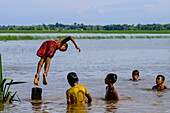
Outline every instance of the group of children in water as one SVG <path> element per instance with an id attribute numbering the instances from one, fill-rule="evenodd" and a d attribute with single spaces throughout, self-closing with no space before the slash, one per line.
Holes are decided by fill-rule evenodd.
<path id="1" fill-rule="evenodd" d="M 70 84 L 71 88 L 67 90 L 66 94 L 67 96 L 67 104 L 78 104 L 87 102 L 85 97 L 87 97 L 88 103 L 91 103 L 92 99 L 91 95 L 88 92 L 87 88 L 85 86 L 81 85 L 78 84 L 79 79 L 76 73 L 74 72 L 70 72 L 67 76 L 68 83 Z M 107 101 L 112 100 L 118 101 L 119 99 L 118 93 L 116 91 L 114 87 L 114 84 L 117 80 L 117 75 L 113 73 L 108 73 L 110 74 L 106 75 L 105 82 L 106 86 L 107 84 L 106 89 L 105 98 Z M 162 75 L 157 75 L 156 80 L 156 85 L 151 88 L 154 90 L 160 91 L 168 88 L 164 85 L 165 77 Z M 137 81 L 142 80 L 139 77 L 139 72 L 138 70 L 134 70 L 132 73 L 132 79 L 129 79 L 133 81 Z"/>
<path id="2" fill-rule="evenodd" d="M 37 72 L 35 75 L 34 81 L 34 85 L 37 85 L 37 87 L 39 83 L 40 71 L 43 65 L 44 64 L 43 83 L 45 85 L 47 85 L 47 79 L 48 71 L 50 66 L 50 62 L 56 51 L 57 50 L 63 51 L 63 52 L 67 50 L 68 46 L 66 42 L 67 42 L 70 40 L 72 41 L 75 46 L 75 48 L 79 50 L 80 53 L 80 49 L 79 47 L 71 36 L 69 36 L 61 40 L 48 40 L 44 42 L 38 50 L 36 55 L 40 57 L 40 60 L 37 67 Z M 79 104 L 90 103 L 92 102 L 92 98 L 86 87 L 83 85 L 79 85 L 78 83 L 79 79 L 76 73 L 74 72 L 69 72 L 67 76 L 68 83 L 70 84 L 71 88 L 69 88 L 66 92 L 67 100 L 67 104 Z M 117 80 L 117 75 L 113 73 L 109 73 L 106 77 L 105 79 L 106 89 L 105 99 L 108 100 L 114 100 L 118 101 L 119 99 L 118 93 L 116 91 L 114 87 L 114 84 Z M 167 86 L 164 85 L 165 77 L 162 75 L 158 75 L 156 78 L 156 85 L 151 88 L 154 90 L 160 90 L 167 89 Z M 129 79 L 133 81 L 137 81 L 141 80 L 139 77 L 139 72 L 138 70 L 134 70 L 132 73 L 132 79 Z M 86 100 L 87 97 L 87 102 Z"/>
<path id="3" fill-rule="evenodd" d="M 165 80 L 165 77 L 162 75 L 157 75 L 155 82 L 156 82 L 156 85 L 151 88 L 154 90 L 158 90 L 159 91 L 164 89 L 168 89 L 166 88 L 168 87 L 163 84 Z M 134 70 L 132 73 L 132 79 L 129 79 L 133 81 L 137 81 L 141 80 L 139 77 L 139 71 L 138 70 Z"/>

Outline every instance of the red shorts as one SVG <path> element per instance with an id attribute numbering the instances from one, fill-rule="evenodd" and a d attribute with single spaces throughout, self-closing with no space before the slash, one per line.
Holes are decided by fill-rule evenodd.
<path id="1" fill-rule="evenodd" d="M 48 40 L 44 42 L 43 43 L 40 47 L 37 52 L 37 56 L 42 57 L 51 57 L 51 59 L 54 55 L 56 51 L 57 43 L 53 40 Z"/>

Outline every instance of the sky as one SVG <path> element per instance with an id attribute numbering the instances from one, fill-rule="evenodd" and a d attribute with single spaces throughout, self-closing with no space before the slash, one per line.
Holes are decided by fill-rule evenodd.
<path id="1" fill-rule="evenodd" d="M 155 23 L 164 24 L 170 23 L 170 0 L 0 0 L 0 25 L 32 25 L 53 24 L 57 23 L 68 24 L 72 24 L 76 23 L 90 25 L 97 25 L 120 24 L 151 24 Z"/>

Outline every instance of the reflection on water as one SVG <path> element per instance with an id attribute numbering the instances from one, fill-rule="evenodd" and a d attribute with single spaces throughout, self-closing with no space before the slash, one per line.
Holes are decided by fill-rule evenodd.
<path id="1" fill-rule="evenodd" d="M 90 104 L 84 105 L 80 104 L 82 105 L 67 105 L 67 109 L 66 113 L 88 113 L 88 110 L 91 110 L 90 106 L 92 106 Z"/>
<path id="2" fill-rule="evenodd" d="M 2 103 L 0 103 L 0 111 L 3 111 L 4 109 L 4 104 Z"/>
<path id="3" fill-rule="evenodd" d="M 76 40 L 81 48 L 80 54 L 69 41 L 69 47 L 67 52 L 62 52 L 57 51 L 51 62 L 51 65 L 48 78 L 49 83 L 46 87 L 42 83 L 42 74 L 40 78 L 40 86 L 43 90 L 42 91 L 43 103 L 39 106 L 33 106 L 30 101 L 31 95 L 31 90 L 33 86 L 33 81 L 36 70 L 37 63 L 39 59 L 36 55 L 37 50 L 43 41 L 42 40 L 30 41 L 0 41 L 0 52 L 2 56 L 3 76 L 6 77 L 12 78 L 16 81 L 24 81 L 28 83 L 20 85 L 14 85 L 10 87 L 12 92 L 17 90 L 17 93 L 21 99 L 21 103 L 15 102 L 11 105 L 0 106 L 0 109 L 5 112 L 23 112 L 27 113 L 34 112 L 44 112 L 49 113 L 53 112 L 64 113 L 72 111 L 76 112 L 81 111 L 91 113 L 97 112 L 98 113 L 116 112 L 120 113 L 125 112 L 136 112 L 149 113 L 153 112 L 160 113 L 163 111 L 167 113 L 170 112 L 169 107 L 170 103 L 169 98 L 170 98 L 169 89 L 161 92 L 150 90 L 155 84 L 155 79 L 158 74 L 162 74 L 165 76 L 165 80 L 164 84 L 170 88 L 170 39 L 117 39 L 85 40 Z M 80 81 L 79 83 L 86 86 L 93 98 L 92 106 L 85 105 L 83 108 L 79 107 L 67 107 L 65 91 L 70 87 L 65 76 L 71 71 L 75 71 L 79 75 Z M 105 91 L 104 77 L 111 72 L 118 74 L 118 79 L 115 86 L 121 100 L 116 103 L 112 102 L 111 103 L 107 102 L 103 99 Z M 139 70 L 141 80 L 137 82 L 129 81 L 132 71 L 136 69 Z"/>
<path id="4" fill-rule="evenodd" d="M 116 113 L 117 109 L 117 106 L 116 105 L 117 101 L 108 101 L 107 103 L 106 101 L 105 113 L 111 112 L 112 113 Z"/>

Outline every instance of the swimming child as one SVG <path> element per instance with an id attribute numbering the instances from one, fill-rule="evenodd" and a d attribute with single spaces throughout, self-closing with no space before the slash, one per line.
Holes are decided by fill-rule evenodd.
<path id="1" fill-rule="evenodd" d="M 39 82 L 40 72 L 43 65 L 44 64 L 45 64 L 44 67 L 43 80 L 43 84 L 46 85 L 47 85 L 48 82 L 46 77 L 47 77 L 50 66 L 50 62 L 54 55 L 56 51 L 57 50 L 61 50 L 59 51 L 65 52 L 67 50 L 68 46 L 67 42 L 70 40 L 72 41 L 72 42 L 75 46 L 75 48 L 79 50 L 80 53 L 80 49 L 73 38 L 74 37 L 69 36 L 63 39 L 53 40 L 48 40 L 44 42 L 43 43 L 40 47 L 37 52 L 37 56 L 41 57 L 40 58 L 39 62 L 38 63 L 37 70 L 34 80 L 34 85 L 37 85 L 38 87 Z"/>
<path id="2" fill-rule="evenodd" d="M 105 84 L 107 84 L 106 89 L 105 99 L 108 100 L 119 100 L 118 94 L 115 89 L 113 85 L 117 80 L 117 75 L 113 73 L 109 73 L 106 77 L 105 80 Z"/>
<path id="3" fill-rule="evenodd" d="M 67 76 L 68 83 L 70 84 L 71 88 L 70 88 L 66 91 L 67 103 L 68 104 L 85 104 L 86 102 L 86 97 L 87 99 L 87 103 L 91 103 L 92 102 L 92 98 L 86 87 L 83 85 L 79 85 L 78 83 L 79 79 L 76 73 L 74 72 L 70 72 Z"/>
<path id="4" fill-rule="evenodd" d="M 164 81 L 165 81 L 165 77 L 162 75 L 158 75 L 156 78 L 156 84 L 158 85 L 153 86 L 152 89 L 155 90 L 160 90 L 167 89 L 167 86 L 163 85 Z"/>
<path id="5" fill-rule="evenodd" d="M 139 79 L 139 71 L 137 70 L 133 70 L 132 75 L 132 79 L 129 79 L 133 81 L 138 81 L 142 79 Z"/>

